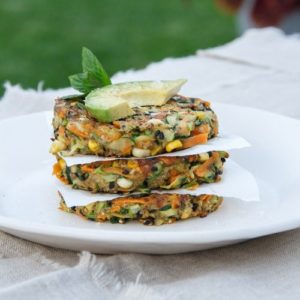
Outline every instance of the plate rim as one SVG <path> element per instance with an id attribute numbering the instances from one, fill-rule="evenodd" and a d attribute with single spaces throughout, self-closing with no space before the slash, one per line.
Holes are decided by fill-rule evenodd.
<path id="1" fill-rule="evenodd" d="M 282 222 L 269 222 L 263 225 L 245 228 L 239 228 L 228 231 L 230 238 L 228 236 L 224 236 L 224 240 L 219 238 L 224 232 L 224 230 L 203 231 L 194 232 L 188 231 L 182 231 L 178 232 L 174 231 L 170 232 L 166 231 L 148 231 L 145 237 L 145 231 L 127 231 L 115 230 L 74 228 L 67 226 L 65 227 L 53 225 L 37 226 L 42 224 L 27 221 L 25 222 L 12 218 L 0 216 L 0 227 L 4 232 L 3 227 L 15 231 L 47 236 L 64 238 L 77 239 L 88 241 L 107 242 L 124 242 L 169 244 L 176 243 L 199 244 L 240 239 L 246 239 L 263 236 L 295 229 L 300 227 L 300 217 L 296 217 L 288 220 L 282 220 Z"/>

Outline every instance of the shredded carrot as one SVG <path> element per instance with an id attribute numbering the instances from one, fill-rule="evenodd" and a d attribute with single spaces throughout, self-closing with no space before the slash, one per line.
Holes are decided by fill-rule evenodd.
<path id="1" fill-rule="evenodd" d="M 124 170 L 122 168 L 114 167 L 106 167 L 102 169 L 104 170 L 103 171 L 107 173 L 111 173 L 116 174 L 123 175 L 122 171 Z"/>
<path id="2" fill-rule="evenodd" d="M 59 162 L 55 163 L 53 166 L 53 170 L 52 174 L 56 176 L 59 180 L 66 184 L 68 184 L 68 181 L 61 173 L 62 170 L 60 165 Z"/>
<path id="3" fill-rule="evenodd" d="M 76 135 L 81 137 L 86 138 L 90 135 L 88 134 L 90 133 L 79 130 L 77 126 L 74 123 L 70 123 L 67 125 L 67 129 Z"/>
<path id="4" fill-rule="evenodd" d="M 202 201 L 208 201 L 210 199 L 211 195 L 202 195 L 201 198 Z"/>
<path id="5" fill-rule="evenodd" d="M 177 170 L 173 169 L 171 170 L 170 170 L 169 174 L 170 172 L 170 176 L 175 177 L 179 174 Z"/>
<path id="6" fill-rule="evenodd" d="M 172 183 L 177 179 L 178 175 L 177 175 L 172 176 L 171 174 L 170 179 L 170 185 Z"/>
<path id="7" fill-rule="evenodd" d="M 113 205 L 111 208 L 111 212 L 113 213 L 114 212 L 119 212 L 121 208 L 119 205 Z"/>
<path id="8" fill-rule="evenodd" d="M 113 121 L 113 125 L 117 128 L 119 129 L 121 126 L 119 121 Z"/>
<path id="9" fill-rule="evenodd" d="M 60 136 L 64 136 L 65 134 L 65 128 L 63 126 L 59 126 L 58 132 Z"/>
<path id="10" fill-rule="evenodd" d="M 177 158 L 171 157 L 160 157 L 160 160 L 163 161 L 164 164 L 167 165 L 171 165 L 175 162 L 173 161 Z"/>
<path id="11" fill-rule="evenodd" d="M 129 155 L 131 154 L 132 146 L 131 144 L 127 143 L 126 142 L 122 148 L 122 150 L 120 149 L 124 155 Z"/>
<path id="12" fill-rule="evenodd" d="M 199 177 L 204 177 L 207 171 L 217 158 L 220 155 L 216 152 L 213 152 L 211 157 L 196 169 L 194 171 L 195 175 Z"/>
<path id="13" fill-rule="evenodd" d="M 177 198 L 172 199 L 172 208 L 175 209 L 179 208 L 180 207 L 180 203 L 179 198 L 175 197 Z"/>
<path id="14" fill-rule="evenodd" d="M 55 175 L 59 174 L 61 171 L 61 167 L 59 163 L 58 162 L 53 165 L 53 170 L 52 174 Z"/>
<path id="15" fill-rule="evenodd" d="M 66 116 L 66 111 L 68 111 L 64 109 L 60 109 L 57 111 L 57 115 L 62 119 Z"/>
<path id="16" fill-rule="evenodd" d="M 181 141 L 183 145 L 183 148 L 189 148 L 198 144 L 203 144 L 207 142 L 208 138 L 208 134 L 206 133 L 202 133 L 182 140 Z"/>
<path id="17" fill-rule="evenodd" d="M 119 206 L 121 206 L 127 204 L 145 204 L 147 202 L 146 199 L 138 198 L 120 198 L 122 199 L 117 199 L 113 200 L 113 204 Z"/>
<path id="18" fill-rule="evenodd" d="M 109 125 L 111 126 L 105 125 L 101 125 L 96 127 L 95 127 L 93 131 L 104 140 L 107 142 L 111 142 L 117 140 L 121 137 L 121 134 L 116 127 Z"/>
<path id="19" fill-rule="evenodd" d="M 194 130 L 191 131 L 191 134 L 194 135 L 192 136 L 197 135 L 201 133 L 199 129 L 199 127 L 195 127 Z"/>
<path id="20" fill-rule="evenodd" d="M 207 124 L 203 124 L 199 126 L 198 129 L 199 133 L 204 134 L 202 133 L 207 133 L 207 135 L 210 131 L 210 126 Z"/>
<path id="21" fill-rule="evenodd" d="M 87 165 L 83 165 L 81 168 L 82 171 L 88 173 L 92 173 L 94 170 L 95 169 Z"/>

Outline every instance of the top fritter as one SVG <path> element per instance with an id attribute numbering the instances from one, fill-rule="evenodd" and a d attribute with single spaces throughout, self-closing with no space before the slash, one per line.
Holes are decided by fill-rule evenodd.
<path id="1" fill-rule="evenodd" d="M 167 103 L 161 106 L 146 106 L 133 108 L 134 114 L 126 118 L 107 123 L 99 122 L 91 116 L 80 99 L 57 99 L 55 103 L 53 125 L 55 138 L 51 147 L 51 153 L 55 154 L 60 152 L 64 155 L 70 156 L 78 154 L 87 155 L 126 157 L 132 156 L 137 157 L 146 157 L 187 148 L 200 144 L 206 143 L 208 139 L 215 137 L 218 133 L 218 123 L 216 115 L 211 109 L 209 103 L 197 98 L 192 98 L 176 95 L 170 99 Z"/>

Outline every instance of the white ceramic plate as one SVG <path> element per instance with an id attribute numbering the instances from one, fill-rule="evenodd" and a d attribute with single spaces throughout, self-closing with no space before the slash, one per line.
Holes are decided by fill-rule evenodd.
<path id="1" fill-rule="evenodd" d="M 218 211 L 203 219 L 197 218 L 169 225 L 154 227 L 143 226 L 137 223 L 119 224 L 104 224 L 85 221 L 74 215 L 64 213 L 58 210 L 58 199 L 52 180 L 48 180 L 53 160 L 48 153 L 49 137 L 46 113 L 39 113 L 5 120 L 0 123 L 0 228 L 9 233 L 32 241 L 51 246 L 76 250 L 89 250 L 96 253 L 133 252 L 170 254 L 204 249 L 236 243 L 243 240 L 300 227 L 300 121 L 254 109 L 214 103 L 213 107 L 219 116 L 221 126 L 224 131 L 240 135 L 249 140 L 253 147 L 231 152 L 233 159 L 254 173 L 259 185 L 261 202 L 245 202 L 229 198 Z"/>

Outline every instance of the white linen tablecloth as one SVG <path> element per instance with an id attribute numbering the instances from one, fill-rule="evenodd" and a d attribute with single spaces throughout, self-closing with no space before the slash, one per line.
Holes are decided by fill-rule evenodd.
<path id="1" fill-rule="evenodd" d="M 300 295 L 300 229 L 284 233 L 277 234 L 222 248 L 193 253 L 164 256 L 156 256 L 136 254 L 102 255 L 93 255 L 87 252 L 79 253 L 46 247 L 0 232 L 0 299 L 156 299 L 298 299 Z M 185 78 L 189 80 L 181 93 L 215 101 L 256 107 L 300 119 L 300 41 L 297 36 L 289 37 L 276 29 L 269 28 L 261 30 L 249 30 L 245 35 L 226 45 L 198 52 L 196 55 L 177 59 L 169 58 L 157 63 L 151 64 L 143 70 L 118 73 L 113 78 L 113 82 L 132 80 Z M 73 89 L 49 90 L 24 90 L 19 86 L 13 86 L 6 82 L 6 92 L 0 104 L 0 119 L 21 114 L 52 109 L 54 97 L 70 93 Z"/>

